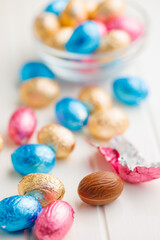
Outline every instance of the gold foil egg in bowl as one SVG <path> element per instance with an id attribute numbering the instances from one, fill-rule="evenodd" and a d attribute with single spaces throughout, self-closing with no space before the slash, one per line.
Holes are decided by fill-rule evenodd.
<path id="1" fill-rule="evenodd" d="M 3 149 L 4 145 L 4 141 L 2 135 L 0 133 L 0 153 Z"/>
<path id="2" fill-rule="evenodd" d="M 105 0 L 103 1 L 98 4 L 96 9 L 95 10 L 94 14 L 94 18 L 102 21 L 106 21 L 107 18 L 114 15 L 122 15 L 124 13 L 125 5 L 125 1 L 123 0 Z"/>
<path id="3" fill-rule="evenodd" d="M 39 78 L 34 78 L 27 81 L 21 84 L 19 91 L 21 100 L 25 105 L 35 108 L 42 108 L 47 106 L 53 102 L 58 96 L 60 92 L 60 89 L 58 83 L 48 78 L 42 77 L 37 77 Z"/>
<path id="4" fill-rule="evenodd" d="M 56 177 L 52 175 L 39 173 L 35 173 L 27 175 L 26 176 L 22 178 L 18 185 L 18 191 L 19 195 L 29 195 L 35 198 L 41 203 L 42 207 L 44 207 L 50 203 L 57 200 L 61 200 L 63 197 L 65 193 L 65 189 L 63 183 Z"/>
<path id="5" fill-rule="evenodd" d="M 50 37 L 58 30 L 60 26 L 57 16 L 54 14 L 46 12 L 42 13 L 36 18 L 34 25 L 34 29 L 36 36 L 42 40 L 42 41 L 47 42 Z"/>
<path id="6" fill-rule="evenodd" d="M 60 21 L 63 27 L 64 26 L 69 26 L 74 27 L 76 26 L 87 19 L 87 11 L 85 7 L 85 3 L 83 1 L 75 0 L 70 0 L 68 4 L 64 10 L 60 15 Z"/>
<path id="7" fill-rule="evenodd" d="M 125 131 L 128 127 L 129 124 L 128 119 L 126 115 L 121 109 L 115 108 L 110 108 L 112 109 L 104 110 L 105 109 L 97 111 L 91 115 L 89 119 L 88 126 L 89 131 L 93 137 L 94 137 L 101 140 L 105 140 L 107 141 L 111 139 L 117 135 L 117 134 L 121 134 L 125 132 Z"/>
<path id="8" fill-rule="evenodd" d="M 76 142 L 75 138 L 72 132 L 66 128 L 58 124 L 49 124 L 41 129 L 38 134 L 38 143 L 43 144 L 49 145 L 50 146 L 54 149 L 56 156 L 56 158 L 60 159 L 64 159 L 68 157 L 69 155 L 74 149 Z"/>
<path id="9" fill-rule="evenodd" d="M 89 87 L 85 87 L 80 91 L 79 96 L 78 98 L 86 104 L 90 111 L 91 112 L 92 112 L 103 109 L 107 109 L 111 107 L 112 105 L 112 100 L 110 96 L 101 88 L 96 86 L 87 86 Z"/>

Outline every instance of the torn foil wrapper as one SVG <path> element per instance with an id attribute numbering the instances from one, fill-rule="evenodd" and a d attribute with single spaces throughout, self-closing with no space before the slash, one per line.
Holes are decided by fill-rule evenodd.
<path id="1" fill-rule="evenodd" d="M 97 147 L 100 153 L 104 155 L 107 162 L 110 162 L 115 172 L 124 180 L 131 183 L 138 183 L 145 182 L 160 178 L 160 163 L 154 162 L 146 162 L 144 158 L 140 155 L 136 148 L 127 140 L 123 137 L 122 136 L 114 138 L 111 142 L 110 141 L 109 147 Z"/>

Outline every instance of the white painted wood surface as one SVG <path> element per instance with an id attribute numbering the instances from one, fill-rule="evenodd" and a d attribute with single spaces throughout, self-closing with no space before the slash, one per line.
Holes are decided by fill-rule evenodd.
<path id="1" fill-rule="evenodd" d="M 104 160 L 101 156 L 97 155 L 95 150 L 84 142 L 84 136 L 80 133 L 76 133 L 77 143 L 76 149 L 67 161 L 58 161 L 52 173 L 64 182 L 66 189 L 66 194 L 64 199 L 72 205 L 75 210 L 75 221 L 71 230 L 64 239 L 69 240 L 160 240 L 160 180 L 156 180 L 148 183 L 137 185 L 133 185 L 125 183 L 124 192 L 118 200 L 104 207 L 91 207 L 81 202 L 77 194 L 77 187 L 79 182 L 84 176 L 93 171 L 100 169 L 106 169 L 106 165 Z M 6 146 L 4 150 L 0 155 L 0 199 L 17 194 L 17 185 L 21 178 L 13 169 L 11 162 L 10 155 L 16 147 L 7 137 L 7 126 L 10 115 L 19 105 L 18 92 L 18 70 L 20 65 L 25 61 L 31 59 L 36 59 L 36 55 L 34 48 L 32 33 L 32 21 L 35 16 L 47 2 L 46 0 L 0 0 L 0 27 L 1 31 L 0 44 L 0 131 L 5 136 Z M 159 150 L 160 142 L 160 112 L 159 73 L 160 67 L 159 63 L 160 49 L 160 30 L 159 26 L 160 18 L 160 2 L 156 0 L 138 0 L 149 13 L 151 22 L 150 33 L 147 47 L 138 60 L 125 70 L 126 74 L 133 74 L 142 76 L 147 80 L 150 86 L 150 98 L 141 107 L 133 108 L 128 108 L 120 105 L 128 114 L 130 121 L 130 128 L 125 135 L 135 144 L 148 160 L 160 161 L 160 154 Z M 38 122 L 37 131 L 45 124 L 56 121 L 54 120 L 53 106 L 40 111 L 36 111 Z M 17 234 L 10 234 L 0 231 L 0 240 L 11 240 L 36 239 L 33 235 L 27 231 Z M 62 89 L 62 95 L 68 95 L 76 97 L 81 85 L 61 82 Z M 110 91 L 111 80 L 98 84 Z M 36 143 L 36 133 L 31 141 Z"/>

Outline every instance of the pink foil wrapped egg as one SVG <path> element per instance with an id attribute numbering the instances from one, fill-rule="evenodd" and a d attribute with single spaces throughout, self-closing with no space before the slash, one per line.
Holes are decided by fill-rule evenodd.
<path id="1" fill-rule="evenodd" d="M 35 223 L 35 233 L 38 239 L 41 240 L 61 240 L 67 233 L 70 229 L 73 223 L 74 217 L 74 211 L 73 209 L 67 202 L 59 200 L 51 203 L 44 208 L 38 217 Z"/>
<path id="2" fill-rule="evenodd" d="M 107 34 L 108 31 L 106 26 L 103 22 L 96 20 L 94 21 L 97 23 L 99 31 L 100 31 L 100 36 L 103 37 Z"/>
<path id="3" fill-rule="evenodd" d="M 138 183 L 145 182 L 160 178 L 160 163 L 154 162 L 148 162 L 142 157 L 140 155 L 136 148 L 129 142 L 123 137 L 119 136 L 114 139 L 110 142 L 110 147 L 97 147 L 100 153 L 103 154 L 107 162 L 109 162 L 112 166 L 114 171 L 124 180 L 131 183 Z"/>
<path id="4" fill-rule="evenodd" d="M 133 41 L 142 36 L 144 32 L 144 28 L 142 24 L 137 20 L 131 17 L 125 16 L 119 16 L 115 17 L 112 17 L 108 20 L 106 24 L 108 31 L 115 29 L 122 30 L 126 32 L 130 35 L 132 41 Z"/>
<path id="5" fill-rule="evenodd" d="M 12 115 L 9 122 L 8 131 L 9 135 L 14 142 L 19 145 L 26 144 L 31 137 L 35 129 L 37 120 L 36 121 L 36 117 L 32 109 L 27 107 L 20 107 L 22 108 L 18 108 Z"/>

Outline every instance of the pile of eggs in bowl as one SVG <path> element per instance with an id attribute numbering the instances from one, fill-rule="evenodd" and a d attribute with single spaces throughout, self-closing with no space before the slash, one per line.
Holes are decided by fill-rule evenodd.
<path id="1" fill-rule="evenodd" d="M 43 12 L 35 19 L 34 26 L 35 36 L 46 45 L 55 49 L 80 54 L 103 53 L 121 49 L 127 47 L 139 38 L 144 34 L 144 27 L 142 23 L 130 16 L 126 15 L 125 11 L 126 5 L 124 0 L 105 0 L 98 2 L 90 0 L 86 1 L 74 0 L 55 0 L 45 8 Z"/>

